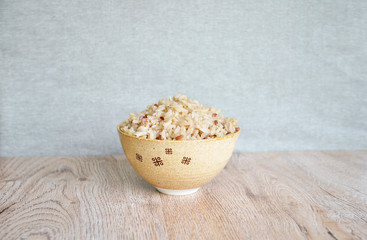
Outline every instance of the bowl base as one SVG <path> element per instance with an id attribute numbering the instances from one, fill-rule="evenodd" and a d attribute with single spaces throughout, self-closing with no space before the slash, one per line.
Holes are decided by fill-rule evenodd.
<path id="1" fill-rule="evenodd" d="M 189 189 L 175 190 L 169 189 L 165 189 L 157 187 L 155 187 L 158 191 L 164 194 L 171 195 L 185 195 L 195 193 L 200 188 Z"/>

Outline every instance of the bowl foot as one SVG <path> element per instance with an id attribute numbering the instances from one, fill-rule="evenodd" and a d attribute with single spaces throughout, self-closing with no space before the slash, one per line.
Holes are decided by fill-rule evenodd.
<path id="1" fill-rule="evenodd" d="M 155 187 L 159 192 L 169 195 L 185 195 L 195 193 L 200 188 L 189 189 L 175 190 L 169 189 L 165 189 L 157 187 Z"/>

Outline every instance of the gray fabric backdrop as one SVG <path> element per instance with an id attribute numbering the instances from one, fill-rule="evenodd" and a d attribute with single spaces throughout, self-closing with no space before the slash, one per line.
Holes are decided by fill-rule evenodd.
<path id="1" fill-rule="evenodd" d="M 243 131 L 236 148 L 237 151 L 264 151 L 338 149 L 367 149 L 367 1 L 293 1 L 289 0 L 277 1 L 229 1 L 61 1 L 39 0 L 23 1 L 1 0 L 0 5 L 0 80 L 0 150 L 1 156 L 36 155 L 71 155 L 122 154 L 115 125 L 127 118 L 129 112 L 141 111 L 150 103 L 177 93 L 185 94 L 209 106 L 220 108 L 225 115 L 238 118 Z"/>

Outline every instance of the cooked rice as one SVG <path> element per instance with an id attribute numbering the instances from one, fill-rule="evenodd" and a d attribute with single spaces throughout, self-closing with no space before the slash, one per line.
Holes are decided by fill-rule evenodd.
<path id="1" fill-rule="evenodd" d="M 183 95 L 176 95 L 172 98 L 164 99 L 159 100 L 158 104 L 153 104 L 148 106 L 147 109 L 139 113 L 130 113 L 130 118 L 122 123 L 120 129 L 125 132 L 146 139 L 171 140 L 184 140 L 207 139 L 225 136 L 236 132 L 240 129 L 237 124 L 237 120 L 219 115 L 220 110 L 212 108 L 208 108 L 199 103 L 198 101 L 189 99 Z"/>

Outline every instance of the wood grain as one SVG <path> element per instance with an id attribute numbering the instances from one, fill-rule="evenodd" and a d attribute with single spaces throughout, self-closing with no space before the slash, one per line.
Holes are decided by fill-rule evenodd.
<path id="1" fill-rule="evenodd" d="M 85 157 L 34 157 L 0 158 L 0 239 L 259 239 L 367 239 L 367 151 L 334 151 L 329 152 L 242 153 L 234 155 L 226 167 L 217 178 L 194 194 L 185 196 L 170 196 L 161 194 L 138 176 L 129 164 L 125 157 L 119 156 Z"/>

